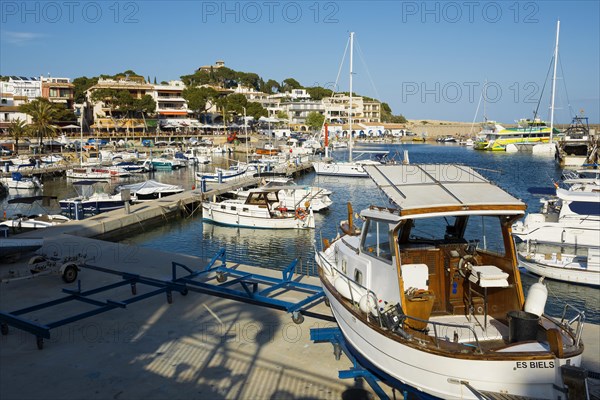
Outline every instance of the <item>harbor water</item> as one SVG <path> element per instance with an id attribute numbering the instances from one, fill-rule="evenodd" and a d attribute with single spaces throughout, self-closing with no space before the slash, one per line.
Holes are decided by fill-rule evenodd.
<path id="1" fill-rule="evenodd" d="M 347 202 L 351 203 L 355 213 L 371 205 L 392 206 L 369 178 L 352 178 L 320 177 L 311 172 L 300 177 L 295 181 L 301 185 L 319 186 L 333 191 L 333 206 L 325 212 L 316 214 L 316 230 L 274 230 L 241 228 L 216 225 L 204 222 L 199 216 L 188 217 L 127 238 L 121 241 L 131 245 L 210 258 L 221 248 L 225 248 L 228 262 L 245 264 L 272 269 L 281 269 L 298 258 L 297 272 L 315 275 L 316 265 L 314 260 L 315 246 L 321 248 L 322 240 L 336 237 L 340 220 L 347 218 Z M 471 166 L 484 176 L 527 204 L 528 212 L 538 212 L 541 198 L 528 193 L 529 187 L 550 187 L 561 178 L 562 171 L 552 156 L 542 156 L 525 153 L 483 152 L 459 145 L 356 143 L 355 154 L 362 150 L 387 152 L 399 161 L 405 149 L 409 153 L 410 163 L 456 163 Z M 600 289 L 553 281 L 547 281 L 549 296 L 545 312 L 554 316 L 560 316 L 566 302 L 584 311 L 587 322 L 600 323 Z M 152 178 L 163 182 L 181 184 L 188 190 L 194 185 L 193 168 L 175 171 L 155 172 Z M 75 194 L 73 188 L 63 180 L 56 179 L 44 182 L 43 194 L 64 197 Z M 526 291 L 538 278 L 523 273 L 522 279 Z M 334 158 L 344 160 L 348 158 L 348 151 L 336 151 Z"/>

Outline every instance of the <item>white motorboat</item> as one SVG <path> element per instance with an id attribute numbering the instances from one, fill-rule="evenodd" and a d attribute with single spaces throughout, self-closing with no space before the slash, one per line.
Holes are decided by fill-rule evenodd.
<path id="1" fill-rule="evenodd" d="M 88 180 L 92 179 L 99 180 L 109 180 L 115 178 L 126 177 L 130 175 L 130 172 L 123 168 L 117 166 L 101 167 L 95 167 L 89 166 L 87 167 L 83 167 L 68 169 L 66 172 L 66 177 L 73 179 L 83 179 Z"/>
<path id="2" fill-rule="evenodd" d="M 30 190 L 35 189 L 42 188 L 43 186 L 39 179 L 35 176 L 28 178 L 22 176 L 21 172 L 12 172 L 10 177 L 0 178 L 5 185 L 10 189 L 26 189 Z"/>
<path id="3" fill-rule="evenodd" d="M 225 225 L 271 229 L 294 229 L 315 228 L 315 222 L 312 210 L 301 207 L 290 209 L 281 204 L 278 196 L 279 188 L 273 189 L 254 189 L 249 191 L 248 196 L 244 199 L 227 199 L 219 202 L 215 201 L 210 201 L 202 203 L 203 213 L 203 219 Z"/>
<path id="4" fill-rule="evenodd" d="M 366 171 L 393 204 L 394 208 L 372 206 L 361 212 L 362 230 L 355 228 L 351 218 L 342 226 L 344 235 L 324 244 L 316 256 L 321 281 L 332 311 L 350 351 L 360 359 L 363 366 L 384 377 L 396 388 L 411 387 L 428 398 L 459 399 L 510 398 L 565 399 L 568 389 L 562 376 L 565 369 L 581 366 L 583 347 L 581 340 L 583 313 L 558 320 L 543 313 L 547 292 L 543 283 L 531 288 L 525 300 L 510 230 L 511 222 L 524 215 L 525 204 L 491 183 L 470 167 L 450 165 L 392 165 L 365 167 Z"/>
<path id="5" fill-rule="evenodd" d="M 600 256 L 599 251 L 600 239 L 600 188 L 594 179 L 577 178 L 563 181 L 572 185 L 570 190 L 556 188 L 556 197 L 541 200 L 542 206 L 541 212 L 527 215 L 523 222 L 519 221 L 512 228 L 518 250 L 520 263 L 530 272 L 549 278 L 569 282 L 596 286 L 600 286 Z"/>
<path id="6" fill-rule="evenodd" d="M 537 242 L 551 245 L 569 247 L 598 246 L 600 234 L 600 188 L 595 185 L 579 185 L 569 190 L 556 188 L 556 197 L 540 200 L 542 204 L 542 209 L 540 213 L 531 213 L 527 215 L 523 222 L 519 221 L 512 227 L 513 235 L 519 242 Z"/>
<path id="7" fill-rule="evenodd" d="M 297 184 L 290 178 L 283 177 L 279 178 L 273 178 L 265 179 L 263 183 L 260 187 L 262 189 L 278 189 L 278 197 L 281 204 L 286 208 L 294 210 L 299 207 L 310 208 L 312 211 L 317 212 L 328 209 L 333 203 L 329 196 L 333 193 L 331 191 L 323 188 L 310 186 L 302 186 Z M 237 198 L 244 199 L 249 195 L 250 190 L 237 190 L 232 192 Z"/>
<path id="8" fill-rule="evenodd" d="M 107 192 L 108 185 L 106 182 L 95 180 L 74 181 L 73 184 L 78 194 L 78 196 L 61 200 L 59 202 L 62 212 L 70 217 L 76 217 L 81 210 L 82 215 L 95 215 L 101 213 L 118 209 L 125 207 L 125 202 L 130 202 L 136 200 L 121 193 L 111 194 Z"/>
<path id="9" fill-rule="evenodd" d="M 259 173 L 258 166 L 241 163 L 240 163 L 227 169 L 219 168 L 215 168 L 215 173 L 209 173 L 198 171 L 195 174 L 196 180 L 216 183 L 220 183 L 229 181 L 233 181 L 244 178 L 253 176 Z"/>
<path id="10" fill-rule="evenodd" d="M 0 226 L 6 227 L 13 232 L 18 233 L 31 230 L 47 228 L 70 221 L 70 219 L 60 214 L 52 214 L 47 210 L 53 202 L 55 205 L 58 197 L 50 196 L 29 196 L 10 199 L 7 202 L 11 208 L 8 210 L 8 218 L 4 221 L 0 222 Z"/>
<path id="11" fill-rule="evenodd" d="M 117 188 L 118 193 L 124 190 L 129 190 L 131 195 L 138 201 L 154 200 L 175 194 L 183 192 L 184 188 L 179 185 L 174 185 L 166 184 L 152 180 L 147 180 L 147 181 L 132 184 L 122 185 Z"/>

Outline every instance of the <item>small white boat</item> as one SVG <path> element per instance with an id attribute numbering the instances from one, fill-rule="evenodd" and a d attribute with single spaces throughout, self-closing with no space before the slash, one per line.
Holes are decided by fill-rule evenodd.
<path id="1" fill-rule="evenodd" d="M 527 270 L 535 274 L 552 279 L 600 287 L 600 255 L 599 250 L 600 240 L 600 187 L 597 182 L 597 177 L 593 178 L 576 178 L 564 179 L 565 183 L 571 184 L 570 190 L 556 188 L 556 197 L 541 200 L 542 206 L 541 212 L 527 215 L 523 222 L 519 221 L 513 225 L 512 230 L 519 254 L 519 261 Z"/>
<path id="2" fill-rule="evenodd" d="M 8 227 L 10 231 L 17 233 L 31 230 L 47 228 L 70 221 L 68 217 L 58 214 L 51 214 L 46 208 L 50 207 L 51 202 L 56 205 L 57 197 L 51 196 L 30 196 L 26 197 L 13 198 L 7 201 L 10 207 L 9 212 L 9 216 L 7 220 L 0 222 L 0 226 Z"/>
<path id="3" fill-rule="evenodd" d="M 217 202 L 203 202 L 203 219 L 219 224 L 246 227 L 272 229 L 296 229 L 315 228 L 315 222 L 312 210 L 301 207 L 290 209 L 281 204 L 278 195 L 280 189 L 254 189 L 249 191 L 248 196 L 244 199 L 230 199 Z"/>
<path id="4" fill-rule="evenodd" d="M 519 221 L 512 227 L 513 236 L 520 242 L 533 242 L 566 247 L 580 247 L 584 246 L 593 247 L 598 246 L 600 234 L 600 188 L 594 184 L 579 184 L 568 190 L 556 188 L 556 198 L 541 199 L 542 209 L 540 213 L 532 213 L 527 215 L 523 222 Z"/>
<path id="5" fill-rule="evenodd" d="M 387 379 L 392 386 L 400 388 L 411 387 L 425 398 L 460 399 L 565 399 L 570 391 L 566 381 L 565 366 L 580 367 L 584 346 L 581 340 L 584 315 L 577 311 L 559 320 L 543 314 L 548 290 L 542 283 L 532 285 L 525 299 L 516 258 L 516 250 L 510 234 L 511 223 L 524 214 L 525 204 L 488 181 L 472 168 L 453 165 L 393 165 L 366 167 L 368 173 L 389 200 L 384 207 L 371 206 L 360 213 L 364 223 L 359 231 L 352 225 L 352 212 L 343 227 L 344 235 L 322 245 L 323 249 L 316 254 L 319 276 L 332 311 L 350 351 L 359 358 L 362 366 Z"/>
<path id="6" fill-rule="evenodd" d="M 544 250 L 545 245 L 538 245 L 527 242 L 528 248 L 523 251 L 519 251 L 519 262 L 528 271 L 534 274 L 555 280 L 592 286 L 600 287 L 600 247 L 583 247 L 577 250 L 580 254 L 570 254 L 555 252 L 560 249 L 551 247 Z"/>
<path id="7" fill-rule="evenodd" d="M 184 188 L 179 185 L 173 185 L 161 183 L 153 180 L 148 180 L 143 182 L 119 186 L 117 189 L 118 193 L 124 190 L 129 190 L 131 195 L 138 201 L 142 201 L 153 200 L 179 193 L 183 192 Z"/>
<path id="8" fill-rule="evenodd" d="M 289 209 L 295 209 L 299 207 L 310 208 L 312 211 L 317 212 L 328 209 L 333 203 L 329 196 L 333 193 L 329 190 L 318 187 L 306 186 L 302 186 L 295 183 L 292 179 L 283 177 L 279 178 L 273 178 L 265 179 L 259 189 L 269 189 L 267 190 L 277 189 L 280 202 L 283 206 Z M 237 190 L 232 192 L 240 199 L 245 199 L 251 191 L 247 190 Z"/>
<path id="9" fill-rule="evenodd" d="M 81 207 L 82 215 L 95 215 L 101 213 L 118 209 L 125 207 L 125 202 L 136 200 L 129 197 L 128 199 L 120 193 L 112 194 L 106 192 L 108 185 L 106 182 L 95 180 L 76 181 L 72 184 L 76 189 L 78 196 L 61 200 L 59 202 L 61 208 L 63 213 L 71 217 L 75 217 L 78 213 L 77 207 Z"/>
<path id="10" fill-rule="evenodd" d="M 10 177 L 0 178 L 5 185 L 10 189 L 24 189 L 29 190 L 36 189 L 44 187 L 43 186 L 39 179 L 35 176 L 28 178 L 22 176 L 21 172 L 12 172 Z"/>
<path id="11" fill-rule="evenodd" d="M 344 177 L 354 177 L 367 178 L 368 176 L 365 170 L 365 166 L 373 166 L 385 164 L 387 154 L 383 154 L 379 152 L 375 153 L 380 156 L 377 160 L 369 159 L 358 159 L 354 161 L 343 162 L 339 162 L 331 160 L 319 161 L 313 162 L 313 166 L 317 175 Z M 363 155 L 368 152 L 362 152 Z"/>
<path id="12" fill-rule="evenodd" d="M 124 169 L 117 166 L 105 167 L 97 167 L 90 166 L 86 167 L 74 168 L 66 170 L 66 177 L 73 179 L 84 179 L 88 180 L 92 179 L 99 180 L 109 180 L 115 178 L 126 177 L 130 175 L 130 172 Z"/>
<path id="13" fill-rule="evenodd" d="M 258 166 L 254 165 L 250 165 L 242 163 L 238 163 L 238 164 L 227 169 L 219 168 L 215 168 L 215 173 L 209 173 L 198 171 L 195 174 L 196 180 L 216 183 L 220 183 L 229 181 L 233 181 L 244 178 L 253 176 L 258 173 Z"/>

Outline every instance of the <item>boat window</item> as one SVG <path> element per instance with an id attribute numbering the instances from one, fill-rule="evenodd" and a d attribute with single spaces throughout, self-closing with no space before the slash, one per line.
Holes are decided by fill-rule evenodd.
<path id="1" fill-rule="evenodd" d="M 354 275 L 354 280 L 358 285 L 362 285 L 362 273 L 360 270 L 356 269 L 355 268 Z"/>
<path id="2" fill-rule="evenodd" d="M 369 219 L 365 225 L 365 234 L 362 243 L 362 251 L 366 254 L 389 261 L 392 261 L 392 252 L 390 247 L 389 230 L 389 224 L 386 222 Z"/>
<path id="3" fill-rule="evenodd" d="M 600 214 L 600 208 L 598 202 L 582 202 L 572 201 L 568 206 L 573 212 L 580 215 L 599 216 Z"/>
<path id="4" fill-rule="evenodd" d="M 449 217 L 437 217 L 421 219 L 415 219 L 405 225 L 403 230 L 409 230 L 408 241 L 418 243 L 429 243 L 439 241 L 460 240 L 460 229 L 458 226 L 456 217 L 451 216 Z M 406 232 L 400 235 L 402 237 L 406 237 Z"/>
<path id="5" fill-rule="evenodd" d="M 495 253 L 499 255 L 504 255 L 505 253 L 502 228 L 500 218 L 496 216 L 470 216 L 467 221 L 464 234 L 464 238 L 469 242 L 476 242 L 478 250 L 482 250 L 491 253 Z"/>

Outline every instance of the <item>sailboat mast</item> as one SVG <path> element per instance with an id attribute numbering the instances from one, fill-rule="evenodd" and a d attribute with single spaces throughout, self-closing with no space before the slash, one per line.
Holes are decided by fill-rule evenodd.
<path id="1" fill-rule="evenodd" d="M 80 166 L 84 165 L 83 164 L 83 133 L 84 113 L 86 105 L 86 102 L 84 101 L 81 108 L 80 114 L 81 118 L 80 125 L 80 145 L 79 143 Z"/>
<path id="2" fill-rule="evenodd" d="M 557 24 L 556 37 L 556 41 L 554 55 L 553 77 L 552 86 L 551 106 L 550 127 L 550 144 L 553 140 L 554 118 L 554 109 L 556 89 L 556 80 L 557 68 L 558 56 L 559 40 L 560 22 L 558 19 Z"/>
<path id="3" fill-rule="evenodd" d="M 350 93 L 349 98 L 349 111 L 348 115 L 349 127 L 349 161 L 352 162 L 353 139 L 352 134 L 352 123 L 353 101 L 353 42 L 354 32 L 350 32 L 350 65 L 349 72 L 349 89 Z"/>

